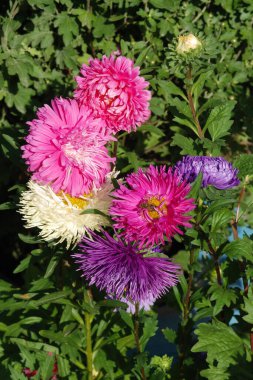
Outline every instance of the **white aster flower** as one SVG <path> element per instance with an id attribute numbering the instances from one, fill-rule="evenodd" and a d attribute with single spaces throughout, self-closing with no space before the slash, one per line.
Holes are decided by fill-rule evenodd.
<path id="1" fill-rule="evenodd" d="M 197 37 L 192 34 L 187 34 L 189 35 L 183 35 L 178 37 L 178 44 L 176 49 L 178 54 L 185 54 L 198 50 L 202 47 L 202 43 L 201 42 Z"/>
<path id="2" fill-rule="evenodd" d="M 82 214 L 83 211 L 96 209 L 107 215 L 112 199 L 109 195 L 113 189 L 111 181 L 112 176 L 108 176 L 106 182 L 99 189 L 95 189 L 90 193 L 77 198 L 69 195 L 63 192 L 56 194 L 49 185 L 41 185 L 31 180 L 28 183 L 28 190 L 23 192 L 20 199 L 20 212 L 25 220 L 27 228 L 31 228 L 36 227 L 40 229 L 39 235 L 46 241 L 50 241 L 55 240 L 55 244 L 61 243 L 66 240 L 67 248 L 72 244 L 77 244 L 87 232 L 88 229 L 93 230 L 98 230 L 102 227 L 110 225 L 109 219 L 105 216 L 92 213 Z"/>

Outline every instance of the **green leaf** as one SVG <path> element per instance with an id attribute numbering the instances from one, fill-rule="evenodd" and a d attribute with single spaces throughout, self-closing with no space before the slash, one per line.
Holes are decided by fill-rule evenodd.
<path id="1" fill-rule="evenodd" d="M 192 92 L 195 104 L 195 107 L 197 102 L 197 101 L 202 92 L 205 82 L 210 76 L 211 75 L 213 71 L 211 70 L 209 70 L 201 74 L 200 75 L 197 80 L 193 85 L 191 91 Z"/>
<path id="2" fill-rule="evenodd" d="M 110 220 L 110 217 L 101 211 L 97 209 L 85 209 L 87 210 L 83 210 L 80 214 L 82 215 L 91 214 L 96 215 L 100 215 L 108 219 L 109 218 Z"/>
<path id="3" fill-rule="evenodd" d="M 158 116 L 162 116 L 164 114 L 165 110 L 165 106 L 163 102 L 161 102 L 161 99 L 157 97 L 152 97 L 151 101 L 150 102 L 150 108 L 153 113 Z"/>
<path id="4" fill-rule="evenodd" d="M 22 241 L 28 244 L 32 244 L 41 243 L 42 241 L 37 238 L 30 235 L 24 235 L 20 233 L 18 235 L 21 241 Z"/>
<path id="5" fill-rule="evenodd" d="M 145 350 L 145 348 L 150 338 L 155 335 L 156 332 L 158 328 L 158 323 L 157 318 L 155 315 L 144 320 L 143 333 L 140 339 L 140 343 L 142 347 L 143 350 Z"/>
<path id="6" fill-rule="evenodd" d="M 180 153 L 182 155 L 195 155 L 196 153 L 196 151 L 194 147 L 194 143 L 193 139 L 184 136 L 178 133 L 176 133 L 173 137 L 171 145 L 174 146 L 178 146 L 182 149 Z"/>
<path id="7" fill-rule="evenodd" d="M 228 199 L 222 199 L 215 201 L 209 206 L 208 207 L 204 213 L 205 216 L 208 216 L 221 209 L 229 206 L 232 207 L 233 203 L 236 203 L 236 200 Z"/>
<path id="8" fill-rule="evenodd" d="M 241 155 L 234 161 L 233 166 L 239 169 L 239 175 L 241 178 L 246 176 L 247 175 L 253 175 L 253 154 L 244 154 L 242 155 Z"/>
<path id="9" fill-rule="evenodd" d="M 30 301 L 31 306 L 37 307 L 42 305 L 47 304 L 53 303 L 59 300 L 60 299 L 65 298 L 69 295 L 70 291 L 70 290 L 66 291 L 60 291 L 48 294 L 49 295 L 46 295 L 40 299 L 38 300 L 34 300 Z"/>
<path id="10" fill-rule="evenodd" d="M 160 9 L 164 9 L 169 11 L 173 8 L 174 2 L 175 1 L 167 0 L 149 0 L 149 4 L 150 3 L 155 7 Z"/>
<path id="11" fill-rule="evenodd" d="M 65 377 L 69 375 L 70 373 L 70 366 L 69 361 L 60 355 L 56 357 L 58 358 L 57 359 L 58 371 L 60 377 Z"/>
<path id="12" fill-rule="evenodd" d="M 232 328 L 219 321 L 214 321 L 212 324 L 208 323 L 201 323 L 195 332 L 198 337 L 198 342 L 192 347 L 192 352 L 207 352 L 207 362 L 212 366 L 215 362 L 222 363 L 223 368 L 228 368 L 232 364 L 236 364 L 236 358 L 240 355 L 244 355 L 244 343 L 242 339 L 236 334 Z"/>
<path id="13" fill-rule="evenodd" d="M 78 35 L 79 31 L 78 25 L 73 17 L 68 14 L 68 12 L 61 12 L 57 17 L 54 24 L 58 29 L 59 34 L 63 36 L 63 40 L 65 45 L 66 46 L 70 45 L 72 40 L 73 40 L 73 37 Z"/>
<path id="14" fill-rule="evenodd" d="M 212 141 L 214 141 L 222 137 L 226 136 L 233 123 L 234 122 L 230 120 L 232 116 L 232 111 L 235 106 L 235 102 L 234 101 L 230 101 L 228 102 L 223 104 L 212 109 L 212 110 L 203 129 L 204 132 L 207 128 L 208 130 L 212 139 Z"/>
<path id="15" fill-rule="evenodd" d="M 159 128 L 153 125 L 147 124 L 145 124 L 138 128 L 138 131 L 141 132 L 145 131 L 146 133 L 146 131 L 161 137 L 165 136 L 164 132 Z"/>
<path id="16" fill-rule="evenodd" d="M 80 315 L 78 311 L 74 308 L 72 308 L 71 313 L 72 315 L 75 319 L 80 325 L 84 326 L 84 322 L 82 317 Z"/>
<path id="17" fill-rule="evenodd" d="M 61 258 L 61 256 L 59 255 L 54 255 L 51 259 L 46 270 L 46 272 L 44 276 L 45 279 L 49 278 L 54 272 L 54 271 L 58 264 Z"/>
<path id="18" fill-rule="evenodd" d="M 230 259 L 237 259 L 241 260 L 245 259 L 251 261 L 249 262 L 253 263 L 253 257 L 252 253 L 253 247 L 253 241 L 246 237 L 242 238 L 244 239 L 238 239 L 231 242 L 226 245 L 223 249 L 222 253 L 227 255 Z"/>
<path id="19" fill-rule="evenodd" d="M 202 185 L 203 173 L 199 173 L 197 177 L 193 183 L 191 185 L 191 189 L 188 196 L 190 197 L 188 198 L 194 198 L 194 199 L 198 198 L 200 190 Z"/>
<path id="20" fill-rule="evenodd" d="M 184 309 L 183 305 L 181 301 L 181 298 L 180 293 L 177 287 L 178 286 L 173 286 L 172 289 L 174 294 L 179 307 L 180 307 L 181 311 L 185 310 Z"/>
<path id="21" fill-rule="evenodd" d="M 55 361 L 55 355 L 51 352 L 47 354 L 44 354 L 44 358 L 41 362 L 40 370 L 41 368 L 41 374 L 42 380 L 47 380 L 51 379 L 52 375 L 53 368 Z"/>
<path id="22" fill-rule="evenodd" d="M 32 256 L 28 256 L 24 259 L 23 259 L 13 272 L 14 274 L 19 273 L 27 269 L 31 260 Z"/>
<path id="23" fill-rule="evenodd" d="M 229 210 L 224 208 L 219 210 L 218 210 L 213 213 L 211 223 L 211 231 L 213 232 L 223 227 L 227 227 L 225 226 L 232 220 L 233 214 L 232 210 Z"/>
<path id="24" fill-rule="evenodd" d="M 132 315 L 124 310 L 119 310 L 120 315 L 123 321 L 129 326 L 131 330 L 134 330 L 134 326 L 132 318 Z"/>
<path id="25" fill-rule="evenodd" d="M 162 329 L 162 332 L 164 336 L 169 343 L 175 343 L 177 335 L 175 330 L 171 329 L 167 327 L 164 329 Z"/>
<path id="26" fill-rule="evenodd" d="M 244 317 L 243 315 L 243 319 L 250 324 L 253 325 L 253 295 L 252 286 L 250 286 L 248 292 L 247 297 L 244 297 L 244 305 L 242 308 L 243 311 L 247 313 Z"/>
<path id="27" fill-rule="evenodd" d="M 158 92 L 164 95 L 166 99 L 167 100 L 171 98 L 170 95 L 176 95 L 180 96 L 185 100 L 187 101 L 187 98 L 183 91 L 178 87 L 171 81 L 159 80 L 158 82 L 158 86 L 159 84 L 161 90 Z"/>
<path id="28" fill-rule="evenodd" d="M 200 373 L 201 375 L 209 380 L 228 380 L 231 378 L 230 375 L 223 366 L 219 367 L 210 366 L 210 368 L 208 369 L 202 370 Z"/>
<path id="29" fill-rule="evenodd" d="M 116 308 L 121 308 L 125 309 L 129 306 L 125 303 L 117 300 L 107 299 L 105 299 L 105 300 L 97 302 L 97 304 L 95 304 L 99 307 L 103 307 Z"/>
<path id="30" fill-rule="evenodd" d="M 215 305 L 213 309 L 213 316 L 215 316 L 220 313 L 224 306 L 225 306 L 229 307 L 230 305 L 235 303 L 237 299 L 237 294 L 236 296 L 235 290 L 227 288 L 222 287 L 217 284 L 213 284 L 209 289 L 207 294 L 211 294 L 210 301 L 215 301 Z"/>
<path id="31" fill-rule="evenodd" d="M 147 56 L 148 53 L 151 48 L 151 46 L 149 46 L 142 50 L 142 51 L 137 58 L 135 62 L 136 67 L 137 66 L 141 66 L 144 62 L 146 60 Z"/>
<path id="32" fill-rule="evenodd" d="M 15 203 L 13 202 L 7 202 L 0 204 L 0 211 L 4 210 L 15 209 L 17 207 Z"/>
<path id="33" fill-rule="evenodd" d="M 48 352 L 53 352 L 57 354 L 59 354 L 59 349 L 56 347 L 55 346 L 39 342 L 30 341 L 26 339 L 16 338 L 10 338 L 10 341 L 15 344 L 17 344 L 21 346 L 23 346 L 28 349 L 41 351 L 42 350 Z"/>

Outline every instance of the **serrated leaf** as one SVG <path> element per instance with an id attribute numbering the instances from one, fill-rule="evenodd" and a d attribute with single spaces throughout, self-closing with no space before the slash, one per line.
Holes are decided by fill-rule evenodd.
<path id="1" fill-rule="evenodd" d="M 238 239 L 233 241 L 229 243 L 224 247 L 222 252 L 227 255 L 230 259 L 237 259 L 241 260 L 245 259 L 250 261 L 252 264 L 253 260 L 253 241 L 246 237 L 242 238 L 244 239 Z"/>
<path id="2" fill-rule="evenodd" d="M 142 347 L 143 350 L 145 350 L 145 348 L 150 338 L 155 335 L 156 332 L 158 328 L 158 322 L 156 318 L 152 317 L 151 317 L 144 320 L 143 333 L 140 339 L 140 343 Z"/>
<path id="3" fill-rule="evenodd" d="M 243 315 L 243 319 L 250 324 L 253 325 L 253 295 L 252 286 L 250 286 L 248 292 L 247 297 L 244 297 L 244 305 L 242 308 L 243 311 L 247 313 L 244 317 Z"/>
<path id="4" fill-rule="evenodd" d="M 216 301 L 213 310 L 213 316 L 216 316 L 222 309 L 225 306 L 229 307 L 230 305 L 235 303 L 237 299 L 237 296 L 235 290 L 219 286 L 219 285 L 215 284 L 210 287 L 207 294 L 211 294 L 210 300 L 212 301 Z"/>
<path id="5" fill-rule="evenodd" d="M 164 94 L 164 95 L 167 100 L 171 94 L 180 96 L 185 100 L 187 101 L 187 98 L 183 91 L 178 87 L 171 81 L 159 80 L 158 83 L 162 91 L 159 91 Z"/>
<path id="6" fill-rule="evenodd" d="M 204 129 L 203 127 L 203 131 L 208 130 L 212 139 L 212 141 L 214 141 L 218 139 L 227 135 L 229 130 L 233 123 L 234 122 L 230 120 L 232 116 L 232 111 L 235 105 L 235 102 L 231 101 L 228 102 L 214 108 L 213 108 L 207 120 Z"/>
<path id="7" fill-rule="evenodd" d="M 64 358 L 60 355 L 56 357 L 58 358 L 57 359 L 58 371 L 60 377 L 65 377 L 69 375 L 70 373 L 70 365 L 68 360 Z"/>
<path id="8" fill-rule="evenodd" d="M 218 210 L 213 213 L 212 218 L 211 227 L 211 231 L 213 232 L 225 226 L 231 221 L 233 216 L 233 212 L 230 210 L 224 208 L 219 210 Z"/>
<path id="9" fill-rule="evenodd" d="M 167 327 L 168 328 L 162 329 L 162 332 L 164 336 L 169 343 L 175 343 L 176 338 L 177 336 L 176 331 L 172 329 Z"/>
<path id="10" fill-rule="evenodd" d="M 47 354 L 45 354 L 43 359 L 40 363 L 41 374 L 42 380 L 48 380 L 52 378 L 52 374 L 53 368 L 55 361 L 55 356 L 53 353 Z"/>
<path id="11" fill-rule="evenodd" d="M 232 328 L 219 321 L 214 321 L 212 324 L 208 323 L 201 323 L 195 331 L 195 332 L 198 337 L 198 341 L 192 348 L 192 352 L 207 352 L 207 361 L 210 365 L 214 365 L 215 362 L 222 363 L 224 368 L 228 368 L 232 364 L 236 364 L 236 359 L 238 355 L 244 355 L 244 343 L 242 339 L 236 334 Z"/>
<path id="12" fill-rule="evenodd" d="M 239 169 L 239 175 L 240 177 L 244 177 L 247 175 L 253 175 L 253 154 L 245 154 L 238 157 L 232 165 L 238 169 Z"/>
<path id="13" fill-rule="evenodd" d="M 173 140 L 171 144 L 173 146 L 178 146 L 182 149 L 180 153 L 182 155 L 195 155 L 196 153 L 196 151 L 194 147 L 194 143 L 193 139 L 184 136 L 180 134 L 176 133 L 173 137 Z"/>
<path id="14" fill-rule="evenodd" d="M 58 28 L 59 34 L 63 36 L 63 39 L 65 46 L 71 45 L 70 44 L 73 39 L 73 37 L 78 35 L 79 31 L 78 25 L 73 17 L 68 14 L 68 12 L 61 12 L 57 17 L 54 24 Z"/>
<path id="15" fill-rule="evenodd" d="M 228 380 L 231 378 L 229 372 L 228 374 L 225 368 L 221 366 L 220 368 L 218 367 L 210 366 L 210 368 L 203 370 L 200 373 L 201 375 L 209 380 Z"/>

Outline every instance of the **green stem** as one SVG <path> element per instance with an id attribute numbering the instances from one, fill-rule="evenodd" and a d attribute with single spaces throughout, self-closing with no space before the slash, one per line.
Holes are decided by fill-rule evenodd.
<path id="1" fill-rule="evenodd" d="M 85 313 L 85 317 L 86 335 L 86 350 L 87 366 L 88 376 L 88 380 L 92 380 L 93 379 L 92 372 L 92 348 L 91 329 L 91 316 L 87 313 Z"/>
<path id="2" fill-rule="evenodd" d="M 137 302 L 135 306 L 134 323 L 134 336 L 137 349 L 137 350 L 139 354 L 143 351 L 142 350 L 139 337 L 139 305 Z M 145 372 L 143 366 L 141 369 L 141 376 L 142 380 L 147 380 L 146 377 Z"/>
<path id="3" fill-rule="evenodd" d="M 86 338 L 86 354 L 87 366 L 88 376 L 88 380 L 93 380 L 93 364 L 92 355 L 93 357 L 92 348 L 92 340 L 91 329 L 92 317 L 89 313 L 85 313 L 85 318 Z M 87 290 L 87 294 L 90 300 L 92 299 L 92 295 L 89 289 Z"/>
<path id="4" fill-rule="evenodd" d="M 188 82 L 186 86 L 187 88 L 187 93 L 188 101 L 192 114 L 195 125 L 196 125 L 199 138 L 202 139 L 204 138 L 204 135 L 198 119 L 198 117 L 195 108 L 192 96 L 192 88 L 191 84 L 192 80 L 192 69 L 190 65 L 186 75 L 187 79 L 187 83 Z"/>
<path id="5" fill-rule="evenodd" d="M 222 281 L 221 270 L 219 265 L 218 256 L 214 248 L 213 247 L 209 238 L 206 239 L 209 250 L 210 253 L 213 259 L 214 263 L 215 271 L 216 271 L 217 281 L 218 285 L 222 286 Z"/>
<path id="6" fill-rule="evenodd" d="M 193 276 L 193 271 L 192 266 L 194 262 L 194 251 L 192 248 L 190 251 L 190 271 L 188 279 L 188 284 L 187 291 L 184 302 L 184 320 L 187 321 L 189 316 L 189 312 L 190 300 L 192 290 Z"/>

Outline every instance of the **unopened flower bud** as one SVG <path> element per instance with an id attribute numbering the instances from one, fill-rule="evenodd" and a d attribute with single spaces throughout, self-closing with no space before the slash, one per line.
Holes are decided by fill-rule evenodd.
<path id="1" fill-rule="evenodd" d="M 178 44 L 176 48 L 177 53 L 182 55 L 198 51 L 201 49 L 202 45 L 202 44 L 199 39 L 192 34 L 188 34 L 188 35 L 178 37 Z"/>

